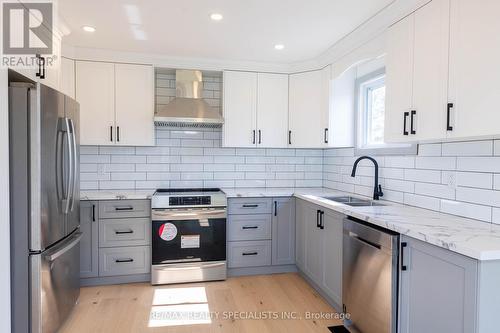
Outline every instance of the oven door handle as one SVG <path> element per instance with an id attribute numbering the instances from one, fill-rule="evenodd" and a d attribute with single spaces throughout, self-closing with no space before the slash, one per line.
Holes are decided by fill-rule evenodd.
<path id="1" fill-rule="evenodd" d="M 178 270 L 197 270 L 201 268 L 212 268 L 216 267 L 225 266 L 226 265 L 225 261 L 220 263 L 209 264 L 205 264 L 194 266 L 184 266 L 180 267 L 178 266 L 174 266 L 177 264 L 165 264 L 168 265 L 173 265 L 169 267 L 163 267 L 165 266 L 159 267 L 155 267 L 155 265 L 153 265 L 155 270 L 163 270 L 167 271 Z"/>
<path id="2" fill-rule="evenodd" d="M 190 220 L 207 219 L 226 218 L 227 214 L 226 209 L 214 209 L 210 210 L 191 210 L 187 211 L 157 210 L 152 210 L 152 221 L 173 220 Z"/>

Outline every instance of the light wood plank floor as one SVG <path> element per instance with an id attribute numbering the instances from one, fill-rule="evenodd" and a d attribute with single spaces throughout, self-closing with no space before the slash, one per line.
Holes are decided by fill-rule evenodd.
<path id="1" fill-rule="evenodd" d="M 169 333 L 208 332 L 243 332 L 247 333 L 286 332 L 330 332 L 326 327 L 341 324 L 340 320 L 334 318 L 335 310 L 299 275 L 295 273 L 264 275 L 230 278 L 226 281 L 165 286 L 152 286 L 145 283 L 90 287 L 82 288 L 79 303 L 61 331 L 62 333 L 99 332 L 165 332 Z M 330 318 L 306 318 L 307 312 L 318 314 L 323 313 Z M 283 319 L 262 319 L 266 317 L 282 316 L 282 312 L 291 312 L 290 317 Z"/>

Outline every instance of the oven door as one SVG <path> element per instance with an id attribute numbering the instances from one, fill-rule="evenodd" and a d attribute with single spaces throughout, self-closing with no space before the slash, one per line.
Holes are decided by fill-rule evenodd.
<path id="1" fill-rule="evenodd" d="M 226 208 L 206 208 L 204 209 L 187 209 L 153 210 L 152 215 L 152 264 L 157 265 L 173 263 L 200 262 L 213 261 L 226 261 Z"/>

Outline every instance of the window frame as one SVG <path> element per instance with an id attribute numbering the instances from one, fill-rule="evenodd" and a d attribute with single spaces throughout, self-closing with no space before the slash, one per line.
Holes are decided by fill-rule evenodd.
<path id="1" fill-rule="evenodd" d="M 385 67 L 374 71 L 356 79 L 355 84 L 354 100 L 355 114 L 355 155 L 417 155 L 417 144 L 413 143 L 394 144 L 390 143 L 386 143 L 378 145 L 367 145 L 367 138 L 369 106 L 366 103 L 368 99 L 369 90 L 385 85 L 386 76 Z"/>

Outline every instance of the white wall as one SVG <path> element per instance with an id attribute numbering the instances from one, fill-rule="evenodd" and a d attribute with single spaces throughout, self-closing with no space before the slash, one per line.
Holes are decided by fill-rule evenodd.
<path id="1" fill-rule="evenodd" d="M 0 261 L 4 268 L 0 272 L 0 332 L 10 332 L 10 239 L 9 200 L 9 140 L 8 135 L 9 131 L 8 124 L 8 78 L 6 69 L 0 69 Z"/>

